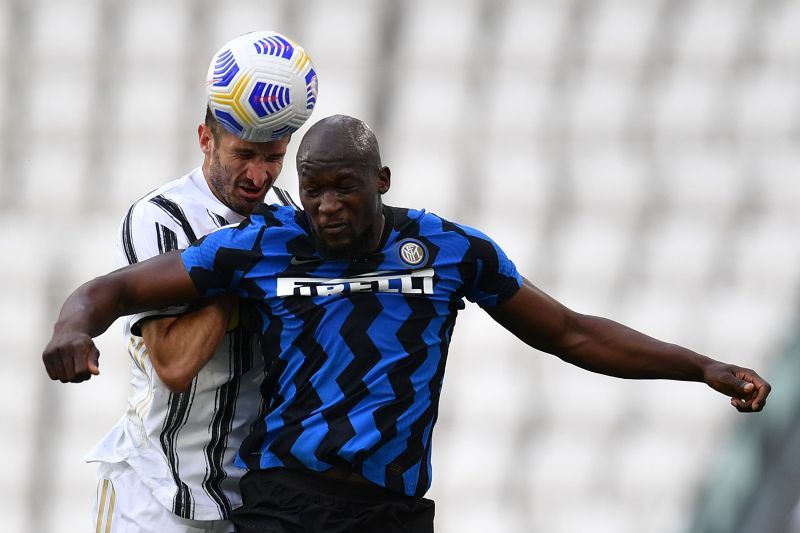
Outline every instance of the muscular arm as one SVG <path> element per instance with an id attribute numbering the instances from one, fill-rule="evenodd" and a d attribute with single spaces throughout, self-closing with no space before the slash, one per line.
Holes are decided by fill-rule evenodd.
<path id="1" fill-rule="evenodd" d="M 676 345 L 662 342 L 608 319 L 575 313 L 526 281 L 525 285 L 513 296 L 488 312 L 494 319 L 530 346 L 555 355 L 565 361 L 594 372 L 623 378 L 644 379 L 668 379 L 704 382 L 716 390 L 731 397 L 731 403 L 740 411 L 760 411 L 765 405 L 771 386 L 754 371 L 717 361 Z"/>
<path id="2" fill-rule="evenodd" d="M 182 263 L 179 252 L 170 252 L 118 270 L 85 283 L 69 296 L 62 307 L 51 338 L 43 353 L 44 364 L 51 379 L 66 382 L 81 382 L 99 373 L 98 362 L 99 354 L 91 339 L 105 331 L 116 318 L 150 309 L 188 302 L 198 298 L 197 291 Z"/>
<path id="3" fill-rule="evenodd" d="M 163 383 L 174 392 L 183 392 L 189 388 L 193 379 L 203 366 L 210 360 L 223 337 L 237 303 L 236 297 L 231 294 L 225 294 L 203 302 L 198 307 L 182 315 L 150 319 L 142 323 L 141 330 L 150 359 L 156 372 Z"/>

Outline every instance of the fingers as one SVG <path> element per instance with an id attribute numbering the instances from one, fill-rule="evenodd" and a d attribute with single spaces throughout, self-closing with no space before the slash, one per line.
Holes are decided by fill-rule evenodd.
<path id="1" fill-rule="evenodd" d="M 52 353 L 50 349 L 48 348 L 43 355 L 43 361 L 49 377 L 52 380 L 57 380 L 62 378 L 65 374 L 61 360 L 57 355 Z"/>
<path id="2" fill-rule="evenodd" d="M 754 384 L 748 381 L 742 380 L 737 380 L 736 386 L 740 393 L 747 395 L 751 394 L 755 388 Z"/>
<path id="3" fill-rule="evenodd" d="M 745 394 L 735 396 L 731 399 L 731 403 L 739 412 L 759 412 L 765 407 L 767 397 L 771 390 L 771 386 L 751 370 L 752 374 L 745 377 L 752 380 L 747 382 L 747 386 L 742 386 L 741 389 Z"/>
<path id="4" fill-rule="evenodd" d="M 88 361 L 88 368 L 91 375 L 99 375 L 100 372 L 99 367 L 99 350 L 93 345 L 90 353 Z"/>
<path id="5" fill-rule="evenodd" d="M 759 412 L 763 409 L 766 404 L 766 401 L 757 402 L 752 399 L 731 398 L 731 404 L 740 412 Z"/>
<path id="6" fill-rule="evenodd" d="M 753 370 L 723 363 L 713 366 L 708 375 L 708 384 L 718 391 L 731 397 L 731 403 L 739 412 L 757 412 L 762 410 L 766 404 L 766 400 L 771 390 L 770 385 Z"/>
<path id="7" fill-rule="evenodd" d="M 72 357 L 73 369 L 72 378 L 67 380 L 70 382 L 82 382 L 90 379 L 92 375 L 97 375 L 99 371 L 97 364 L 99 357 L 99 353 L 93 343 L 86 347 L 83 356 Z M 68 364 L 65 360 L 65 366 Z"/>
<path id="8" fill-rule="evenodd" d="M 90 379 L 92 375 L 99 375 L 99 352 L 89 337 L 62 344 L 52 341 L 45 350 L 42 357 L 48 375 L 51 380 L 56 380 L 66 383 L 70 382 L 77 383 Z"/>
<path id="9" fill-rule="evenodd" d="M 762 410 L 765 404 L 756 404 L 753 400 L 737 398 L 731 398 L 731 404 L 740 412 L 757 412 Z"/>
<path id="10" fill-rule="evenodd" d="M 760 411 L 766 404 L 766 399 L 771 391 L 771 386 L 764 381 L 760 380 L 764 382 L 759 386 L 756 387 L 756 394 L 753 400 L 753 410 Z"/>

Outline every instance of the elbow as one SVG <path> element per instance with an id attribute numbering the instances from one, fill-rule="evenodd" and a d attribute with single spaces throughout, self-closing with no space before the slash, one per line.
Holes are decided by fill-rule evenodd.
<path id="1" fill-rule="evenodd" d="M 161 382 L 173 393 L 182 393 L 188 391 L 191 387 L 194 377 L 182 372 L 169 368 L 156 368 L 156 372 Z"/>
<path id="2" fill-rule="evenodd" d="M 572 362 L 576 354 L 582 351 L 589 341 L 586 331 L 585 322 L 586 316 L 570 311 L 564 315 L 559 327 L 555 329 L 552 336 L 549 340 L 549 352 L 563 360 L 568 362 Z"/>
<path id="3" fill-rule="evenodd" d="M 159 355 L 158 350 L 149 349 L 149 355 L 154 369 L 159 379 L 171 392 L 178 393 L 185 392 L 189 390 L 196 374 L 191 373 L 182 365 L 175 362 L 169 362 Z"/>
<path id="4" fill-rule="evenodd" d="M 193 379 L 177 378 L 171 378 L 169 379 L 162 379 L 162 381 L 169 390 L 174 393 L 184 393 L 190 390 Z"/>

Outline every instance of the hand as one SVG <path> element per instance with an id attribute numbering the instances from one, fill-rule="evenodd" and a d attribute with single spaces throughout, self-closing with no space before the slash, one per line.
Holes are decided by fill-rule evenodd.
<path id="1" fill-rule="evenodd" d="M 45 349 L 42 358 L 48 374 L 51 380 L 59 380 L 63 383 L 71 382 L 76 383 L 86 381 L 93 375 L 99 375 L 99 353 L 90 336 L 82 333 L 69 332 L 65 333 L 55 333 Z"/>
<path id="2" fill-rule="evenodd" d="M 715 362 L 704 371 L 704 380 L 706 384 L 721 393 L 731 397 L 731 403 L 739 412 L 757 412 L 762 410 L 766 404 L 766 399 L 772 387 L 753 370 L 719 362 Z"/>

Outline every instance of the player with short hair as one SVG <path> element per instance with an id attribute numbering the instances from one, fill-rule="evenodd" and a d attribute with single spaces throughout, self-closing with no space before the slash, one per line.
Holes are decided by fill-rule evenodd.
<path id="1" fill-rule="evenodd" d="M 86 283 L 66 300 L 43 358 L 50 378 L 81 382 L 96 372 L 97 352 L 90 339 L 104 330 L 118 313 L 231 292 L 256 304 L 262 337 L 279 341 L 261 343 L 270 372 L 262 391 L 270 409 L 243 444 L 239 456 L 250 470 L 242 479 L 243 506 L 232 515 L 238 531 L 418 532 L 433 530 L 434 503 L 423 497 L 431 482 L 431 445 L 448 348 L 457 313 L 465 298 L 478 304 L 505 328 L 531 346 L 592 371 L 625 378 L 701 381 L 729 397 L 739 412 L 761 411 L 771 387 L 754 371 L 711 359 L 681 347 L 659 341 L 609 320 L 575 313 L 543 293 L 523 278 L 499 246 L 481 232 L 423 211 L 385 206 L 380 197 L 390 189 L 390 170 L 382 165 L 375 135 L 362 121 L 340 115 L 317 122 L 303 138 L 297 156 L 302 212 L 276 206 L 260 207 L 245 224 L 215 232 L 181 253 L 169 254 Z"/>
<path id="2" fill-rule="evenodd" d="M 85 459 L 98 464 L 98 485 L 93 516 L 97 531 L 185 533 L 198 531 L 231 532 L 230 513 L 241 504 L 239 480 L 244 471 L 233 464 L 239 445 L 255 423 L 263 417 L 266 409 L 259 387 L 265 378 L 265 366 L 258 347 L 258 333 L 244 327 L 238 297 L 228 295 L 138 314 L 126 319 L 124 335 L 134 366 L 126 413 Z M 265 202 L 294 207 L 289 194 L 273 185 L 281 171 L 291 134 L 265 142 L 249 142 L 229 131 L 207 107 L 205 120 L 196 130 L 204 163 L 184 176 L 169 182 L 132 204 L 120 226 L 118 266 L 134 264 L 163 253 L 188 247 L 206 234 L 226 225 L 239 223 Z"/>

